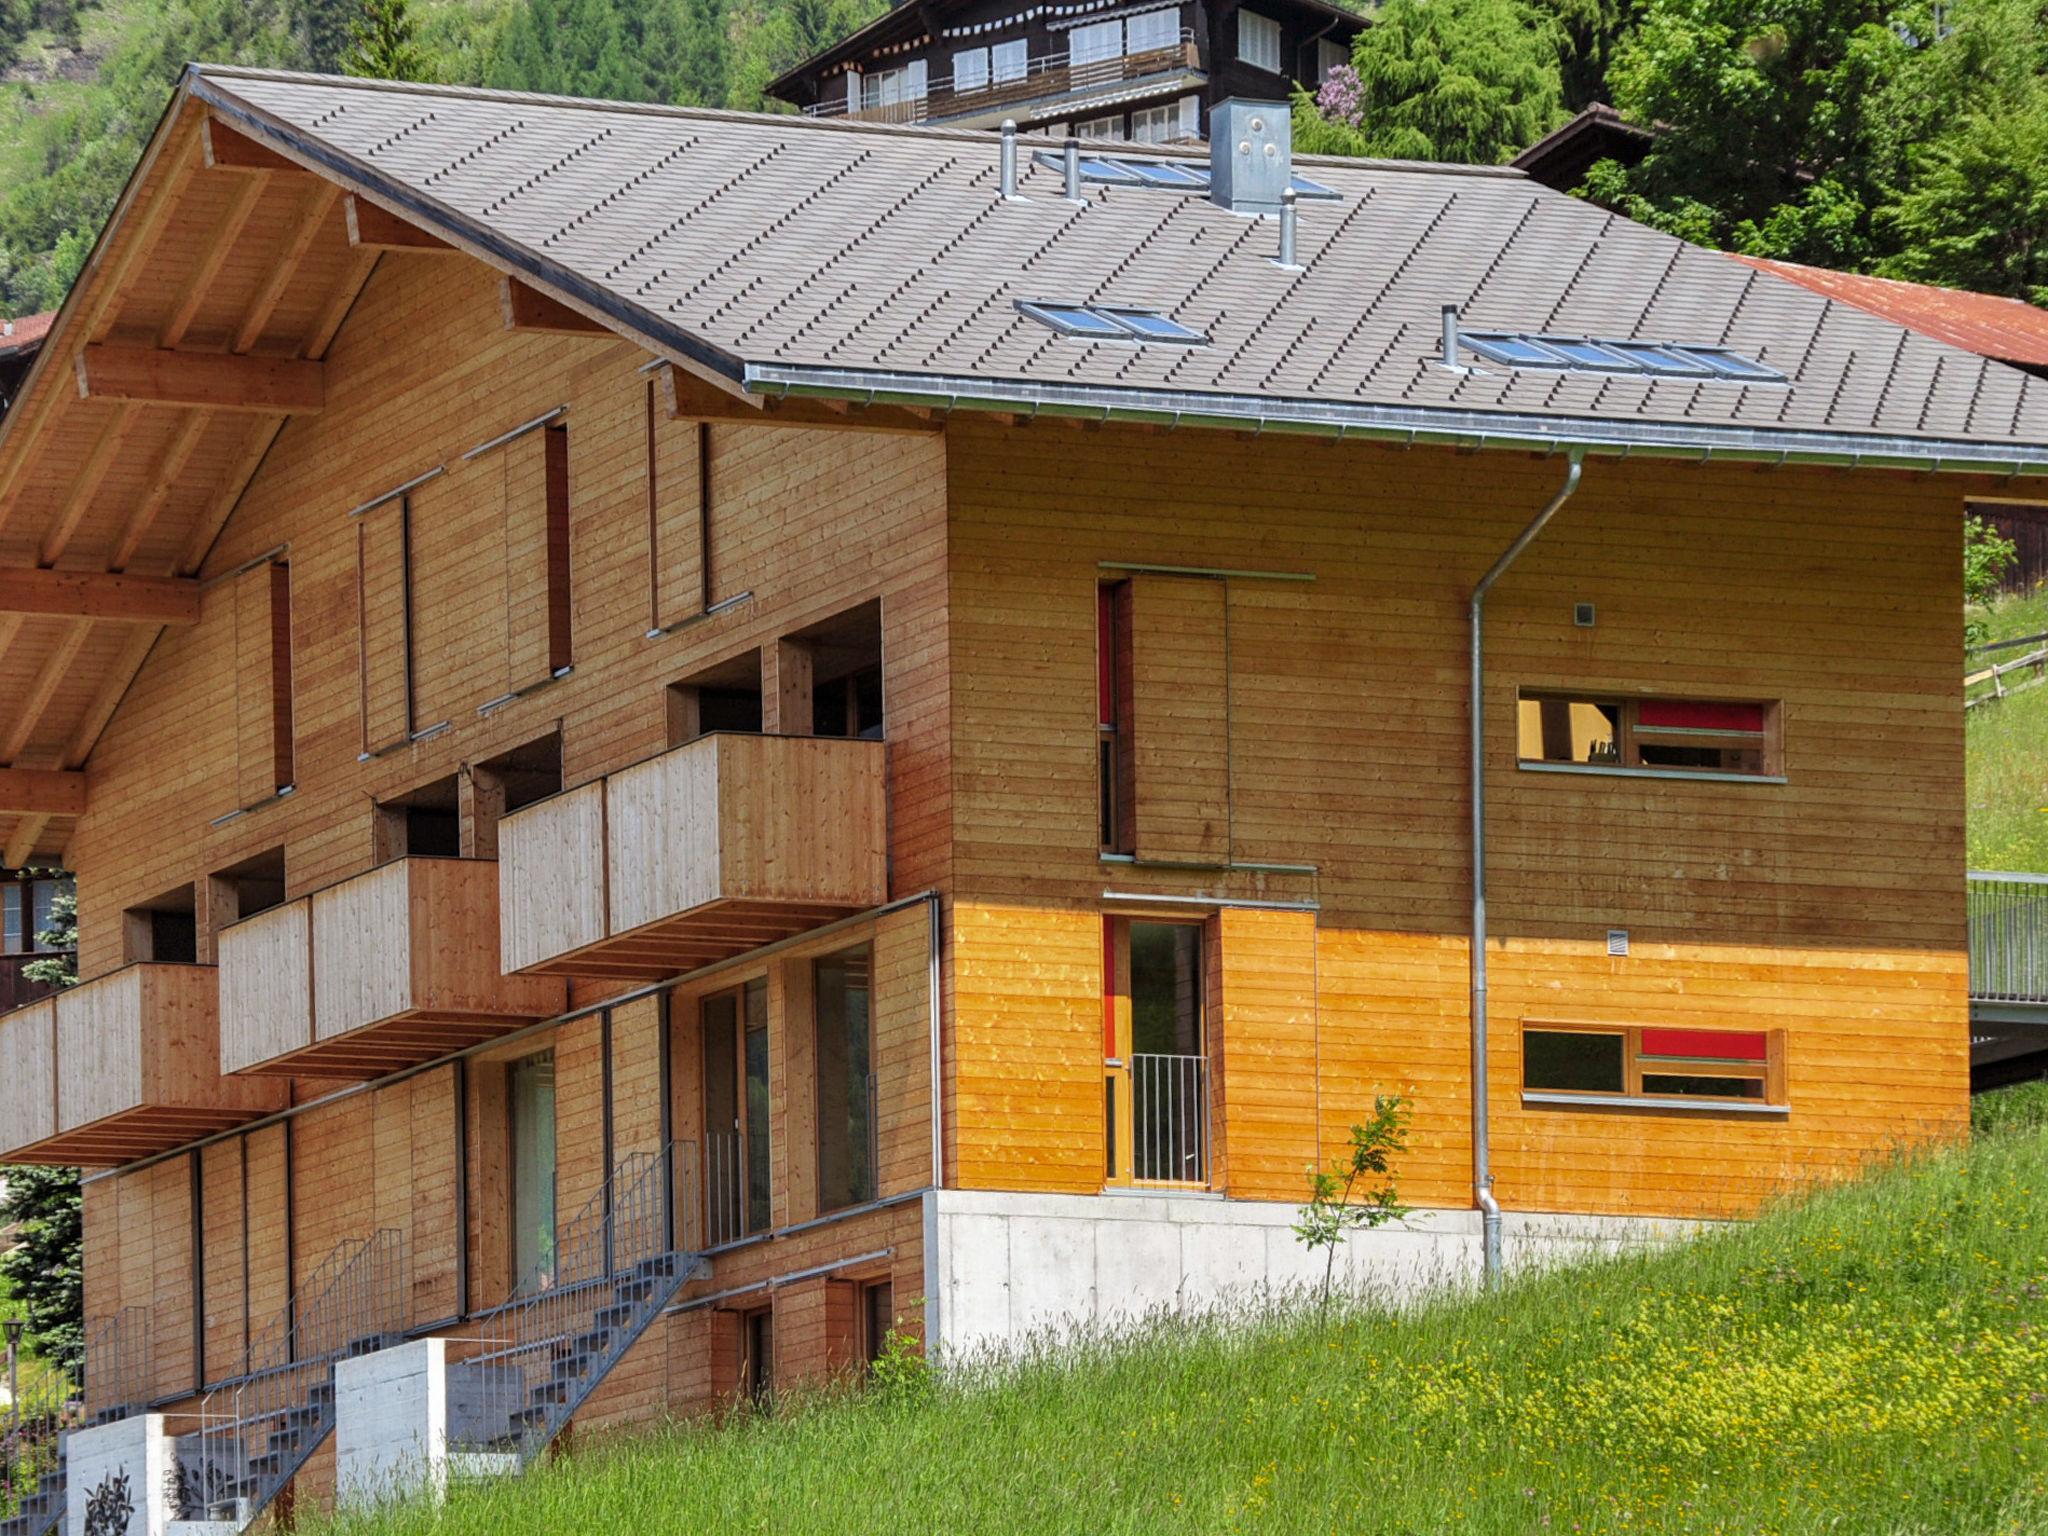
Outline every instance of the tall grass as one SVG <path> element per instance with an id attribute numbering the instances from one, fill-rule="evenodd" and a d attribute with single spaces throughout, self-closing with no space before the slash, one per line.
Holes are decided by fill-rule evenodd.
<path id="1" fill-rule="evenodd" d="M 1397 1306 L 1350 1305 L 1327 1320 L 1283 1306 L 1046 1348 L 1006 1372 L 966 1372 L 921 1396 L 811 1396 L 713 1430 L 680 1426 L 588 1444 L 515 1482 L 458 1490 L 442 1514 L 416 1505 L 342 1523 L 347 1536 L 621 1532 L 923 1533 L 1440 1532 L 2012 1533 L 2048 1531 L 2048 1090 L 2038 1087 L 1998 1100 L 1973 1148 L 1937 1152 L 1669 1252 L 1623 1256 L 1517 1281 L 1500 1293 Z"/>
<path id="2" fill-rule="evenodd" d="M 2048 872 L 2048 685 L 2040 685 L 1969 710 L 1966 718 L 1967 836 L 1970 868 Z M 1971 610 L 1992 641 L 2048 632 L 2048 591 L 2003 597 L 1987 608 Z M 1991 659 L 2013 659 L 2031 646 L 1996 654 Z M 2024 672 L 2009 679 L 2008 686 L 2032 681 Z"/>

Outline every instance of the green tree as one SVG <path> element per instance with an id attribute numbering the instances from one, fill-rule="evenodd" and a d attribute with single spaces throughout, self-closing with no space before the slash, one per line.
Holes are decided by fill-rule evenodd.
<path id="1" fill-rule="evenodd" d="M 1514 0 L 1387 0 L 1353 46 L 1359 100 L 1356 124 L 1327 116 L 1305 92 L 1296 92 L 1295 141 L 1304 151 L 1472 163 L 1499 163 L 1561 120 L 1561 29 L 1555 13 Z"/>
<path id="2" fill-rule="evenodd" d="M 0 1227 L 16 1225 L 18 1246 L 0 1258 L 0 1281 L 25 1310 L 30 1346 L 44 1358 L 74 1365 L 83 1355 L 82 1222 L 79 1174 L 75 1168 L 25 1166 L 8 1170 L 0 1203 Z M 58 952 L 28 962 L 23 971 L 30 979 L 61 988 L 75 985 L 76 897 L 68 891 L 55 897 L 48 925 L 36 935 L 40 943 Z"/>
<path id="3" fill-rule="evenodd" d="M 1332 1291 L 1336 1253 L 1352 1231 L 1373 1229 L 1406 1216 L 1410 1209 L 1400 1203 L 1392 1166 L 1394 1156 L 1407 1148 L 1408 1102 L 1399 1095 L 1375 1094 L 1373 1115 L 1367 1124 L 1353 1126 L 1346 1156 L 1334 1171 L 1310 1169 L 1310 1200 L 1299 1211 L 1293 1233 L 1310 1253 L 1325 1252 L 1325 1266 L 1320 1302 L 1326 1308 Z"/>
<path id="4" fill-rule="evenodd" d="M 418 39 L 418 30 L 407 0 L 362 0 L 361 10 L 349 29 L 349 46 L 343 62 L 347 73 L 363 78 L 410 81 L 430 79 L 429 59 Z"/>

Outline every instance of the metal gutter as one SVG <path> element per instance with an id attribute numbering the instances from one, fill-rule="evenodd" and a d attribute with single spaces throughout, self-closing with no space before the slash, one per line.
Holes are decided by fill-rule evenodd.
<path id="1" fill-rule="evenodd" d="M 2048 474 L 2048 446 L 1865 434 L 1539 415 L 1531 413 L 1270 398 L 1256 395 L 1140 389 L 748 362 L 742 381 L 747 390 L 770 397 L 825 398 L 949 411 L 976 410 L 1165 426 L 1282 432 L 1466 448 L 1728 460 L 2010 475 Z"/>

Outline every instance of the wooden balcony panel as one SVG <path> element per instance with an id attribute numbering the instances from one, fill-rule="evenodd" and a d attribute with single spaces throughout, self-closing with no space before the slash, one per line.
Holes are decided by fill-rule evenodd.
<path id="1" fill-rule="evenodd" d="M 53 1060 L 55 1092 L 49 1135 L 7 1154 L 13 1161 L 111 1166 L 161 1152 L 285 1107 L 288 1085 L 223 1078 L 219 1071 L 218 991 L 215 967 L 143 962 L 101 977 L 11 1017 L 0 1039 L 0 1063 L 18 1062 L 34 1069 L 40 1060 Z M 29 1113 L 40 1100 L 40 1081 L 33 1079 L 19 1094 Z M 54 1016 L 46 1034 L 39 1020 L 45 1008 Z"/>
<path id="2" fill-rule="evenodd" d="M 653 980 L 722 960 L 880 904 L 887 899 L 885 746 L 877 741 L 719 733 L 517 813 L 501 825 L 505 965 L 534 974 Z"/>
<path id="3" fill-rule="evenodd" d="M 503 975 L 499 965 L 499 872 L 493 861 L 407 857 L 236 925 L 222 935 L 223 995 L 252 1014 L 228 1025 L 223 1059 L 234 1072 L 369 1080 L 494 1038 L 566 1009 L 566 985 L 552 978 Z"/>
<path id="4" fill-rule="evenodd" d="M 38 1162 L 36 1155 L 20 1155 L 56 1135 L 55 1003 L 46 999 L 0 1016 L 0 1161 Z"/>

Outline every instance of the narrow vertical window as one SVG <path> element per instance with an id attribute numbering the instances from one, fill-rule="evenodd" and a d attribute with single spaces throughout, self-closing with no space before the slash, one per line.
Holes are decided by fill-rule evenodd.
<path id="1" fill-rule="evenodd" d="M 770 1182 L 768 1054 L 766 981 L 758 978 L 737 988 L 702 999 L 700 1017 L 704 1053 L 707 1213 L 712 1242 L 730 1242 L 768 1228 Z"/>
<path id="2" fill-rule="evenodd" d="M 544 430 L 545 478 L 547 663 L 550 673 L 559 673 L 571 665 L 570 479 L 568 426 L 558 422 Z"/>
<path id="3" fill-rule="evenodd" d="M 745 1395 L 755 1406 L 766 1407 L 771 1404 L 774 1390 L 774 1339 L 772 1310 L 765 1308 L 744 1314 L 743 1333 L 745 1352 L 742 1376 Z"/>
<path id="4" fill-rule="evenodd" d="M 277 561 L 256 567 L 235 578 L 237 749 L 237 804 L 248 805 L 273 796 L 293 783 L 293 678 L 289 565 Z"/>
<path id="5" fill-rule="evenodd" d="M 1100 584 L 1097 589 L 1098 784 L 1100 849 L 1105 853 L 1128 854 L 1134 850 L 1134 740 L 1132 730 L 1132 638 L 1129 583 Z"/>
<path id="6" fill-rule="evenodd" d="M 552 1285 L 556 1240 L 556 1160 L 555 1061 L 551 1050 L 511 1063 L 507 1076 L 507 1102 L 510 1157 L 511 1256 L 514 1284 L 528 1294 Z"/>
<path id="7" fill-rule="evenodd" d="M 880 1360 L 887 1348 L 889 1335 L 893 1327 L 893 1286 L 889 1280 L 869 1283 L 862 1288 L 863 1346 L 864 1358 L 870 1367 Z"/>
<path id="8" fill-rule="evenodd" d="M 359 679 L 363 755 L 373 755 L 408 741 L 415 728 L 409 497 L 402 493 L 362 512 L 357 527 Z"/>
<path id="9" fill-rule="evenodd" d="M 0 953 L 12 954 L 23 953 L 29 948 L 24 927 L 23 899 L 25 887 L 20 881 L 10 881 L 0 887 Z"/>
<path id="10" fill-rule="evenodd" d="M 571 664 L 572 619 L 569 427 L 560 418 L 529 426 L 490 449 L 503 455 L 503 509 L 508 672 L 507 685 L 515 693 L 563 674 Z"/>
<path id="11" fill-rule="evenodd" d="M 871 956 L 865 947 L 822 958 L 814 963 L 815 1053 L 819 1211 L 825 1212 L 874 1200 L 877 1190 L 869 985 Z"/>

